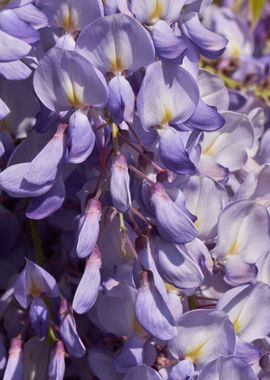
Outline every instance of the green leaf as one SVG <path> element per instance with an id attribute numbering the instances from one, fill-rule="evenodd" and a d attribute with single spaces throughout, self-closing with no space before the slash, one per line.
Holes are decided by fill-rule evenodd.
<path id="1" fill-rule="evenodd" d="M 256 25 L 257 21 L 258 21 L 265 4 L 265 0 L 249 0 L 249 2 L 252 18 L 253 25 Z"/>

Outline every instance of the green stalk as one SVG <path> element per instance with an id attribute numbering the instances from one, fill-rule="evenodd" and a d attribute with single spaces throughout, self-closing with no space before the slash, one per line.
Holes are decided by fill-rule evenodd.
<path id="1" fill-rule="evenodd" d="M 41 241 L 40 239 L 38 225 L 36 221 L 34 220 L 30 220 L 30 224 L 31 234 L 33 242 L 35 253 L 36 262 L 41 266 L 44 264 L 44 257 L 42 249 Z"/>

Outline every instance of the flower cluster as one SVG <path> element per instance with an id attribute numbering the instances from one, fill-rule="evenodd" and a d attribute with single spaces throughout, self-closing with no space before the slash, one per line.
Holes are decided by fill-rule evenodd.
<path id="1" fill-rule="evenodd" d="M 252 19 L 248 1 L 223 1 L 221 7 L 204 0 L 0 0 L 0 240 L 1 244 L 0 263 L 0 373 L 5 380 L 35 379 L 164 380 L 268 379 L 270 375 L 270 116 L 269 109 L 270 58 L 269 37 L 270 6 L 266 4 L 260 19 Z"/>

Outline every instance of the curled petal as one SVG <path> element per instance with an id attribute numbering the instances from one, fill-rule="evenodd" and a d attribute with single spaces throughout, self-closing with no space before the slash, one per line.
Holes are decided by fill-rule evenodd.
<path id="1" fill-rule="evenodd" d="M 141 276 L 142 280 L 142 284 L 138 292 L 135 303 L 135 311 L 138 322 L 142 325 L 145 330 L 149 332 L 153 336 L 164 341 L 171 339 L 176 336 L 177 332 L 174 319 L 168 307 L 157 289 L 149 278 L 149 274 L 152 272 L 142 272 Z"/>
<path id="2" fill-rule="evenodd" d="M 217 130 L 222 127 L 225 123 L 225 120 L 222 115 L 221 115 L 217 112 L 215 107 L 212 107 L 208 105 L 201 100 L 200 100 L 197 107 L 195 111 L 191 117 L 186 123 L 186 124 L 189 128 L 194 129 L 205 131 L 213 131 Z"/>
<path id="3" fill-rule="evenodd" d="M 151 30 L 152 36 L 156 51 L 157 55 L 162 59 L 175 59 L 179 57 L 186 52 L 187 46 L 184 40 L 176 36 L 167 22 L 161 20 L 154 24 Z"/>
<path id="4" fill-rule="evenodd" d="M 198 13 L 193 12 L 189 12 L 181 21 L 181 27 L 186 36 L 192 40 L 200 50 L 201 54 L 208 58 L 213 59 L 218 58 L 224 51 L 228 42 L 228 40 L 222 36 L 204 27 L 201 23 L 199 18 Z"/>
<path id="5" fill-rule="evenodd" d="M 73 163 L 80 163 L 85 161 L 89 157 L 93 150 L 95 142 L 95 135 L 92 129 L 92 127 L 86 115 L 80 111 L 77 111 L 70 117 L 68 127 L 67 153 L 66 156 L 67 161 Z"/>
<path id="6" fill-rule="evenodd" d="M 101 253 L 97 247 L 95 247 L 87 261 L 85 269 L 82 277 L 76 291 L 73 301 L 72 306 L 75 311 L 79 314 L 85 313 L 91 309 L 95 302 L 97 298 L 101 279 L 100 273 L 101 263 Z"/>
<path id="7" fill-rule="evenodd" d="M 196 171 L 195 167 L 193 163 L 190 159 L 187 151 L 185 147 L 181 136 L 181 132 L 174 129 L 170 127 L 166 127 L 158 131 L 160 137 L 159 148 L 160 157 L 162 161 L 167 168 L 178 174 L 183 174 L 181 175 L 190 174 L 194 174 Z"/>
<path id="8" fill-rule="evenodd" d="M 65 187 L 63 181 L 61 177 L 59 177 L 49 191 L 43 195 L 38 197 L 32 198 L 28 205 L 26 212 L 26 216 L 31 219 L 37 219 L 35 220 L 43 219 L 52 214 L 61 207 L 64 201 L 65 195 Z"/>
<path id="9" fill-rule="evenodd" d="M 64 156 L 66 145 L 66 137 L 65 133 L 66 125 L 64 124 L 60 124 L 55 135 L 53 137 L 45 146 L 33 160 L 30 164 L 27 172 L 24 177 L 24 181 L 30 184 L 37 186 L 45 185 L 54 182 L 58 175 L 60 174 L 63 163 Z"/>
<path id="10" fill-rule="evenodd" d="M 50 190 L 52 184 L 50 183 L 43 185 L 36 185 L 28 183 L 24 180 L 25 175 L 29 170 L 31 163 L 21 163 L 10 166 L 2 172 L 0 174 L 0 185 L 1 189 L 5 191 L 12 197 L 19 198 L 23 198 L 40 196 L 44 194 Z"/>
<path id="11" fill-rule="evenodd" d="M 130 181 L 127 162 L 123 155 L 119 155 L 115 157 L 112 167 L 110 183 L 110 192 L 114 205 L 120 212 L 124 213 L 130 208 L 131 204 L 130 185 Z"/>
<path id="12" fill-rule="evenodd" d="M 22 380 L 24 376 L 24 366 L 23 357 L 22 346 L 22 342 L 20 338 L 13 338 L 11 341 L 10 349 L 9 351 L 9 355 L 4 375 L 3 380 Z"/>
<path id="13" fill-rule="evenodd" d="M 63 342 L 61 340 L 57 340 L 56 346 L 51 353 L 50 358 L 48 370 L 48 380 L 62 380 L 64 379 L 65 367 L 65 351 Z"/>
<path id="14" fill-rule="evenodd" d="M 44 302 L 40 297 L 34 297 L 31 303 L 29 312 L 29 316 L 32 326 L 39 337 L 42 338 L 46 337 L 48 332 L 49 324 L 49 315 L 46 304 Z"/>
<path id="15" fill-rule="evenodd" d="M 98 238 L 99 232 L 99 223 L 101 215 L 101 205 L 99 201 L 92 198 L 88 203 L 87 208 L 84 214 L 80 217 L 79 221 L 77 234 L 75 243 L 73 248 L 73 252 L 80 258 L 84 258 L 90 255 L 94 248 L 96 244 Z"/>
<path id="16" fill-rule="evenodd" d="M 157 227 L 161 237 L 168 241 L 178 244 L 186 243 L 192 240 L 196 237 L 198 233 L 190 218 L 187 216 L 186 212 L 176 205 L 167 194 L 162 184 L 158 183 L 152 187 L 151 191 L 152 193 L 151 198 L 152 206 L 153 204 L 156 219 Z"/>
<path id="17" fill-rule="evenodd" d="M 72 357 L 79 358 L 85 354 L 86 350 L 78 334 L 75 319 L 70 311 L 66 300 L 62 298 L 60 306 L 60 334 L 63 341 L 65 345 L 67 351 Z"/>
<path id="18" fill-rule="evenodd" d="M 29 44 L 35 44 L 39 39 L 39 32 L 33 28 L 30 24 L 25 22 L 19 18 L 13 10 L 8 9 L 0 12 L 0 18 L 1 30 L 16 38 Z"/>
<path id="19" fill-rule="evenodd" d="M 135 98 L 133 90 L 131 86 L 127 80 L 122 76 L 118 75 L 111 79 L 108 85 L 109 92 L 108 101 L 108 107 L 112 116 L 113 120 L 119 125 L 122 121 L 133 122 L 133 117 L 135 102 Z"/>
<path id="20" fill-rule="evenodd" d="M 184 246 L 178 246 L 168 242 L 166 242 L 161 239 L 156 239 L 155 244 L 156 257 L 157 265 L 159 272 L 164 280 L 169 283 L 180 289 L 189 289 L 196 288 L 201 285 L 204 278 L 203 274 L 198 264 L 193 260 L 189 256 L 188 252 Z"/>

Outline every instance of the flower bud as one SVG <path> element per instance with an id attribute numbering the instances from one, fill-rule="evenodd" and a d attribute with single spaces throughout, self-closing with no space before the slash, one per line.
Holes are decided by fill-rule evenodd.
<path id="1" fill-rule="evenodd" d="M 130 181 L 127 162 L 124 156 L 120 154 L 115 157 L 112 167 L 111 177 L 110 184 L 110 191 L 114 206 L 122 213 L 126 212 L 130 207 L 131 203 L 130 188 Z"/>

